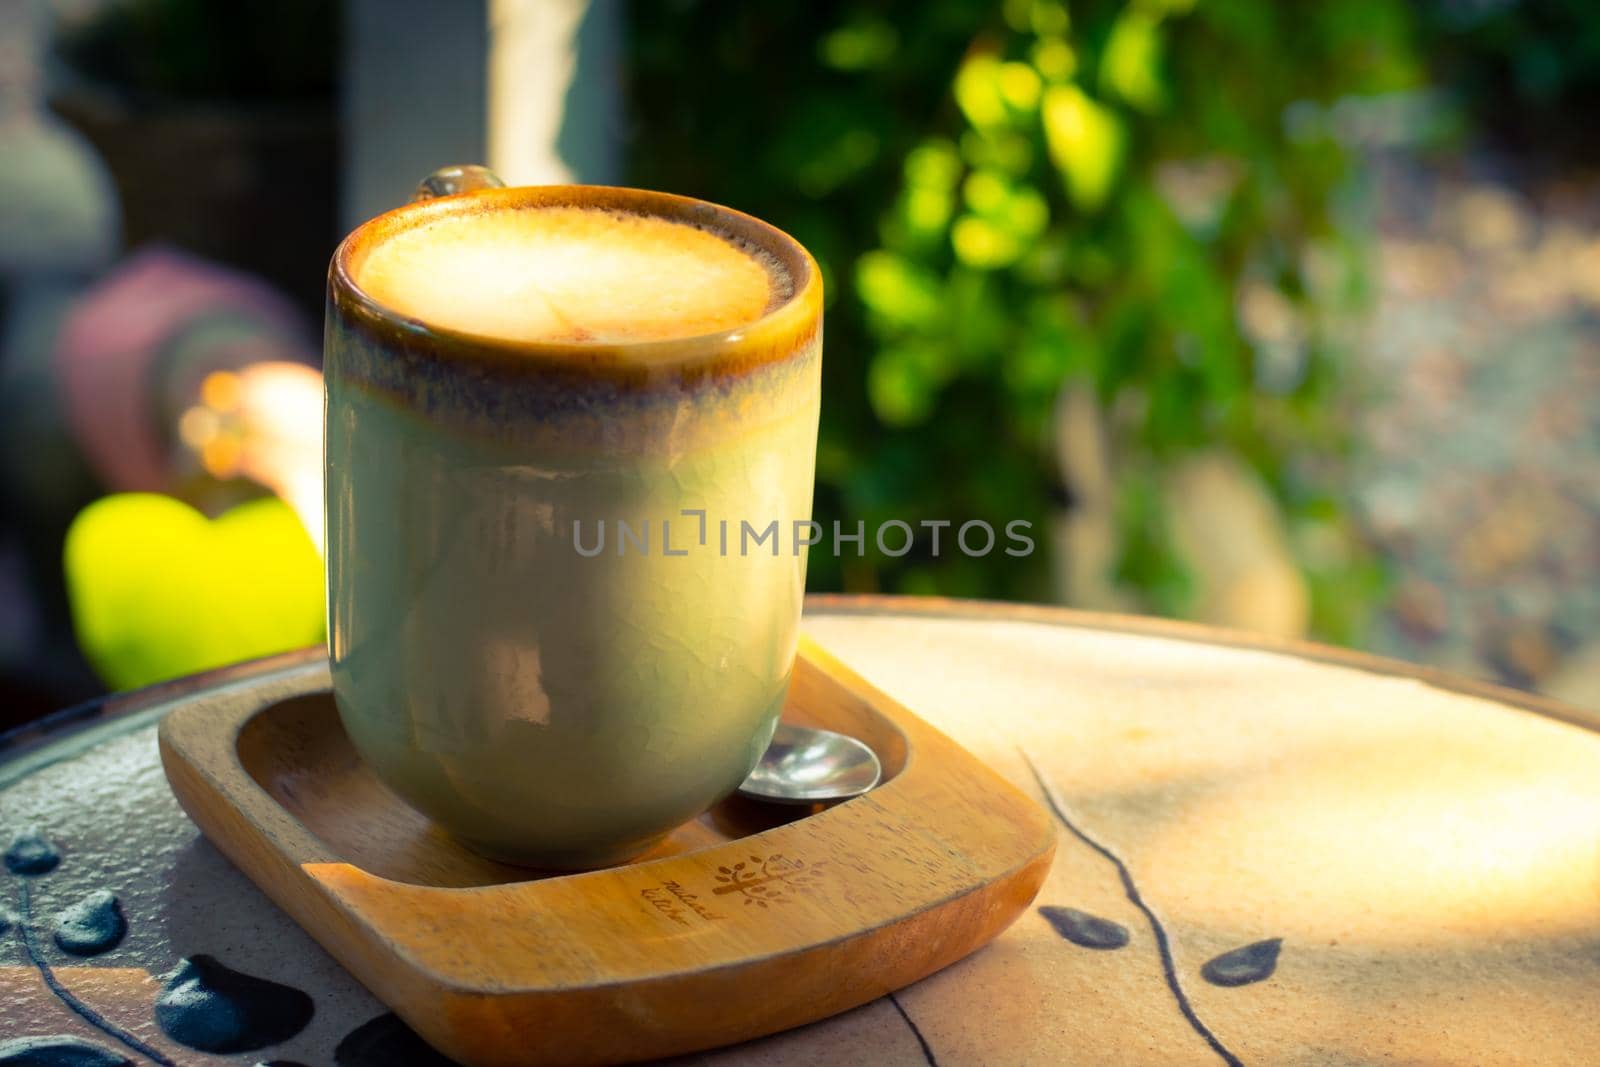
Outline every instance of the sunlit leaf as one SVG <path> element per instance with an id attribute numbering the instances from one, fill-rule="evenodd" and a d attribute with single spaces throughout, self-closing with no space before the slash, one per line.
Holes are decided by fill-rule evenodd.
<path id="1" fill-rule="evenodd" d="M 968 207 L 980 214 L 991 214 L 1002 210 L 1010 196 L 1010 187 L 1004 176 L 992 170 L 975 170 L 967 179 L 963 186 L 963 197 Z"/>
<path id="2" fill-rule="evenodd" d="M 1067 7 L 1058 0 L 1035 0 L 1030 13 L 1031 27 L 1035 34 L 1042 36 L 1064 34 L 1071 23 Z"/>
<path id="3" fill-rule="evenodd" d="M 1122 14 L 1114 23 L 1101 57 L 1100 82 L 1103 89 L 1118 96 L 1138 109 L 1154 113 L 1165 104 L 1165 88 L 1161 76 L 1162 39 L 1159 20 L 1137 9 L 1130 9 Z"/>
<path id="4" fill-rule="evenodd" d="M 1031 56 L 1034 67 L 1045 81 L 1054 83 L 1065 82 L 1073 76 L 1077 69 L 1077 55 L 1064 39 L 1056 37 L 1047 37 L 1041 39 L 1034 45 Z"/>
<path id="5" fill-rule="evenodd" d="M 963 187 L 963 198 L 976 220 L 959 220 L 951 234 L 955 250 L 963 262 L 986 269 L 1013 263 L 1048 224 L 1048 206 L 1043 196 L 1029 185 L 1013 184 L 1005 174 L 992 170 L 977 170 L 969 176 Z"/>
<path id="6" fill-rule="evenodd" d="M 1041 89 L 1040 75 L 1031 67 L 1021 62 L 1009 62 L 1001 65 L 997 73 L 997 78 L 1000 95 L 1006 104 L 1018 113 L 1031 114 L 1037 107 Z"/>
<path id="7" fill-rule="evenodd" d="M 961 159 L 955 145 L 947 140 L 940 138 L 926 140 L 908 153 L 903 169 L 907 182 L 920 187 L 937 188 L 948 191 L 954 187 L 960 176 L 962 169 Z"/>
<path id="8" fill-rule="evenodd" d="M 910 327 L 926 324 L 938 316 L 940 309 L 939 286 L 937 279 L 925 270 L 890 252 L 876 251 L 865 254 L 858 262 L 856 275 L 857 289 L 864 304 L 886 323 Z"/>
<path id="9" fill-rule="evenodd" d="M 946 191 L 921 187 L 914 187 L 907 190 L 902 201 L 902 219 L 911 235 L 916 239 L 927 240 L 942 234 L 950 219 L 954 208 L 953 197 Z"/>
<path id="10" fill-rule="evenodd" d="M 1044 196 L 1036 189 L 1025 186 L 1014 189 L 1004 205 L 1003 218 L 1013 233 L 1027 240 L 1037 237 L 1049 223 L 1049 210 Z"/>
<path id="11" fill-rule="evenodd" d="M 1092 99 L 1075 85 L 1051 86 L 1045 93 L 1042 112 L 1047 143 L 1052 160 L 1063 176 L 1070 199 L 1082 210 L 1094 211 L 1104 203 L 1112 189 L 1120 165 L 1125 131 L 1116 115 Z"/>
<path id="12" fill-rule="evenodd" d="M 926 244 L 942 237 L 954 211 L 954 190 L 963 169 L 959 154 L 954 144 L 942 139 L 931 139 L 919 145 L 909 153 L 903 167 L 906 183 L 898 205 L 900 218 L 908 236 L 915 241 Z"/>
<path id="13" fill-rule="evenodd" d="M 967 58 L 957 73 L 953 88 L 958 106 L 971 124 L 981 130 L 1004 123 L 1009 116 L 1000 86 L 1000 63 L 992 54 L 980 53 Z"/>
<path id="14" fill-rule="evenodd" d="M 951 230 L 952 244 L 957 257 L 962 263 L 980 270 L 991 270 L 1009 265 L 1017 260 L 1025 249 L 1022 242 L 1010 231 L 986 218 L 975 215 L 966 215 L 957 220 Z"/>

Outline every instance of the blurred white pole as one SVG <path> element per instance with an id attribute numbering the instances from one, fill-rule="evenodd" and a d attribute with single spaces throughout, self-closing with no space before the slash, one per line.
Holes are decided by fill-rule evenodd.
<path id="1" fill-rule="evenodd" d="M 416 183 L 441 165 L 486 162 L 512 184 L 564 181 L 611 182 L 618 176 L 620 6 L 611 0 L 390 0 L 349 0 L 346 6 L 342 220 L 348 228 L 408 200 Z"/>
<path id="2" fill-rule="evenodd" d="M 511 185 L 576 182 L 609 183 L 618 179 L 617 130 L 620 99 L 619 84 L 618 9 L 613 0 L 490 0 L 490 35 L 488 165 Z"/>

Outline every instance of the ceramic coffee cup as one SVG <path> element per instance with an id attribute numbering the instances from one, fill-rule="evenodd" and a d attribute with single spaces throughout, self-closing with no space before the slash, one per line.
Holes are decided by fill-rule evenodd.
<path id="1" fill-rule="evenodd" d="M 407 205 L 360 226 L 337 249 L 330 270 L 325 342 L 327 543 L 330 650 L 336 705 L 355 748 L 386 785 L 479 853 L 512 863 L 565 870 L 611 864 L 635 856 L 736 788 L 769 742 L 795 659 L 813 481 L 821 354 L 821 278 L 809 253 L 776 228 L 727 208 L 669 195 L 614 187 L 484 188 Z M 642 339 L 523 340 L 419 318 L 379 301 L 363 284 L 363 271 L 388 242 L 405 241 L 417 271 L 453 269 L 443 256 L 433 264 L 433 237 L 478 217 L 500 222 L 551 208 L 592 209 L 606 217 L 660 219 L 716 236 L 769 270 L 770 299 L 749 321 L 713 332 Z M 654 283 L 644 275 L 604 289 L 613 311 Z M 507 283 L 500 268 L 488 268 L 482 286 Z"/>

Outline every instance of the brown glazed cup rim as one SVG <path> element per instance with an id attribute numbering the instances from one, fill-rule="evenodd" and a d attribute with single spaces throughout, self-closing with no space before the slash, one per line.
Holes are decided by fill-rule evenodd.
<path id="1" fill-rule="evenodd" d="M 668 193 L 612 186 L 551 185 L 479 189 L 406 204 L 365 222 L 349 234 L 335 250 L 329 270 L 329 303 L 350 321 L 380 340 L 448 360 L 512 370 L 520 364 L 531 370 L 560 369 L 567 372 L 655 376 L 660 372 L 686 372 L 692 377 L 739 372 L 784 359 L 800 350 L 821 325 L 822 285 L 820 272 L 812 256 L 798 241 L 770 224 L 728 207 Z M 566 343 L 504 339 L 426 323 L 385 306 L 361 289 L 354 277 L 363 253 L 385 238 L 451 215 L 537 206 L 576 206 L 629 211 L 719 230 L 773 255 L 789 274 L 794 286 L 789 298 L 753 322 L 720 332 L 665 340 L 612 343 Z"/>

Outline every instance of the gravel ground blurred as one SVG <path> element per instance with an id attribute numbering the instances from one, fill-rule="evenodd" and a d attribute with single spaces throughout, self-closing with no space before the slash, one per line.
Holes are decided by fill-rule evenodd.
<path id="1" fill-rule="evenodd" d="M 1379 651 L 1550 693 L 1600 709 L 1600 175 L 1532 183 L 1516 181 L 1483 162 L 1444 172 L 1392 160 L 1381 165 L 1380 291 L 1367 352 L 1367 371 L 1380 393 L 1360 421 L 1363 452 L 1356 466 L 1357 515 L 1392 568 L 1393 596 L 1369 642 Z"/>

